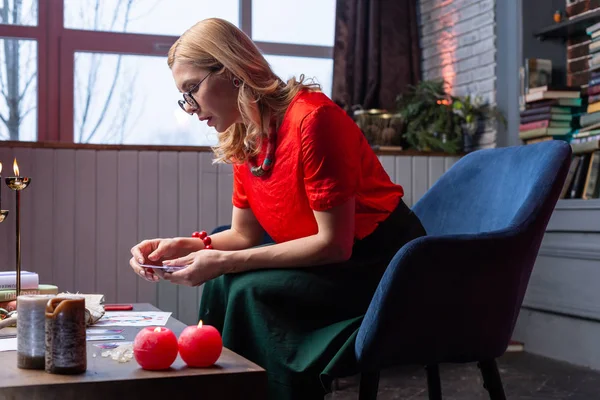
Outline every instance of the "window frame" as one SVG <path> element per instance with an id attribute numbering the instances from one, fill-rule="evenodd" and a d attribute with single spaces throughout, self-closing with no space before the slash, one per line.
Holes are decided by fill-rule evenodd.
<path id="1" fill-rule="evenodd" d="M 98 52 L 112 54 L 156 56 L 166 57 L 169 48 L 177 40 L 178 36 L 142 34 L 71 29 L 64 27 L 64 0 L 38 0 L 38 24 L 34 26 L 27 26 L 0 24 L 0 39 L 17 39 L 35 40 L 37 44 L 37 142 L 55 142 L 74 143 L 74 73 L 76 52 Z M 272 42 L 254 41 L 264 55 L 271 55 L 333 59 L 333 47 Z M 252 0 L 239 0 L 238 26 L 252 39 Z"/>

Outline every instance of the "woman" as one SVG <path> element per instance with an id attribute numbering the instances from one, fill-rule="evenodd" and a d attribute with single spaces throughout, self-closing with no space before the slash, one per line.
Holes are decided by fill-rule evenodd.
<path id="1" fill-rule="evenodd" d="M 403 244 L 425 233 L 418 219 L 402 201 L 403 189 L 391 181 L 355 123 L 315 85 L 292 79 L 285 84 L 277 77 L 252 41 L 232 24 L 220 19 L 207 19 L 198 23 L 183 34 L 169 50 L 168 60 L 176 85 L 185 98 L 179 102 L 184 111 L 217 128 L 219 141 L 215 151 L 217 161 L 233 164 L 234 184 L 231 228 L 212 235 L 210 241 L 188 238 L 157 239 L 144 241 L 132 248 L 131 268 L 148 280 L 157 281 L 159 272 L 141 268 L 140 264 L 188 265 L 185 269 L 160 275 L 173 283 L 195 286 L 205 283 L 199 317 L 222 332 L 224 345 L 265 368 L 268 375 L 270 399 L 323 399 L 332 375 L 353 373 L 353 339 L 376 287 L 389 261 Z M 261 247 L 265 230 L 276 244 Z"/>

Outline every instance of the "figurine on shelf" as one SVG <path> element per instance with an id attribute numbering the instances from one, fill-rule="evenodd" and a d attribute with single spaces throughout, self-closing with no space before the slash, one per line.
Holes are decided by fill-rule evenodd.
<path id="1" fill-rule="evenodd" d="M 564 12 L 560 10 L 556 10 L 553 16 L 553 18 L 554 22 L 558 23 L 563 21 L 564 17 Z"/>

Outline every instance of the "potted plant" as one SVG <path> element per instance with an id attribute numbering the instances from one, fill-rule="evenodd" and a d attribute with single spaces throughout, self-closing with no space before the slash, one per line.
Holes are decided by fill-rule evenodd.
<path id="1" fill-rule="evenodd" d="M 453 154 L 471 147 L 475 138 L 484 132 L 486 121 L 493 121 L 498 120 L 506 124 L 504 117 L 496 108 L 483 101 L 480 96 L 452 96 L 446 92 L 444 79 L 420 81 L 417 85 L 410 86 L 406 92 L 398 96 L 396 100 L 398 110 L 405 122 L 405 128 L 403 136 L 410 146 L 422 151 L 442 151 Z"/>
<path id="2" fill-rule="evenodd" d="M 485 131 L 486 123 L 492 123 L 499 120 L 506 127 L 506 120 L 503 114 L 495 107 L 486 102 L 479 96 L 468 96 L 457 96 L 453 97 L 452 109 L 462 118 L 463 142 L 465 150 L 474 145 L 478 137 Z"/>
<path id="3" fill-rule="evenodd" d="M 397 109 L 405 122 L 403 137 L 410 146 L 422 151 L 441 151 L 454 154 L 460 151 L 462 147 L 462 118 L 452 110 L 452 98 L 446 93 L 443 80 L 420 81 L 417 85 L 407 87 L 407 91 L 396 98 Z"/>

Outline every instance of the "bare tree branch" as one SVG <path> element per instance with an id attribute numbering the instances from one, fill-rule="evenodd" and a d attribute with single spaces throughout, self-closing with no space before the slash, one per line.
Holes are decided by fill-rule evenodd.
<path id="1" fill-rule="evenodd" d="M 8 20 L 9 12 L 9 7 L 8 0 L 4 0 L 3 6 L 0 9 L 0 22 L 2 22 L 4 24 L 8 24 L 11 22 Z"/>
<path id="2" fill-rule="evenodd" d="M 88 143 L 96 133 L 104 118 L 108 109 L 111 100 L 118 80 L 121 66 L 122 59 L 123 55 L 118 55 L 117 64 L 114 76 L 108 94 L 101 112 L 96 124 L 87 138 L 84 143 Z"/>
<path id="3" fill-rule="evenodd" d="M 92 97 L 96 83 L 100 63 L 98 61 L 99 56 L 94 52 L 91 57 L 91 69 L 88 76 L 86 97 L 84 104 L 85 104 L 80 127 L 79 139 L 80 143 L 83 138 L 88 116 L 90 109 Z"/>
<path id="4" fill-rule="evenodd" d="M 29 78 L 25 84 L 25 85 L 20 95 L 19 96 L 19 102 L 23 100 L 24 97 L 27 93 L 28 88 L 37 76 L 37 74 L 35 71 Z"/>
<path id="5" fill-rule="evenodd" d="M 22 0 L 14 0 L 13 7 L 13 17 L 12 22 L 15 24 L 19 23 L 21 20 L 20 16 L 20 12 L 22 8 Z"/>
<path id="6" fill-rule="evenodd" d="M 25 112 L 21 114 L 21 118 L 22 120 L 25 119 L 26 116 L 32 111 L 37 109 L 37 107 L 35 106 L 31 106 L 33 107 L 28 108 Z"/>
<path id="7" fill-rule="evenodd" d="M 146 12 L 140 14 L 131 18 L 130 18 L 129 22 L 134 21 L 144 17 L 152 13 L 152 12 L 156 7 L 162 0 L 156 0 L 154 4 L 149 7 Z"/>
<path id="8" fill-rule="evenodd" d="M 93 24 L 94 30 L 98 30 L 99 24 L 100 13 L 99 10 L 100 4 L 99 0 L 96 0 L 96 2 L 94 10 L 94 26 Z"/>
<path id="9" fill-rule="evenodd" d="M 123 55 L 119 55 L 115 72 L 112 83 L 110 88 L 102 110 L 96 124 L 91 132 L 87 138 L 86 143 L 90 141 L 97 132 L 98 129 L 103 121 L 109 106 L 111 100 L 119 77 L 121 66 L 122 59 Z M 132 4 L 134 0 L 128 0 L 125 13 L 125 20 L 123 30 L 126 31 Z"/>
<path id="10" fill-rule="evenodd" d="M 3 65 L 0 69 L 0 94 L 6 103 L 8 110 L 8 115 L 0 115 L 0 121 L 7 127 L 8 139 L 13 140 L 19 140 L 20 126 L 26 116 L 38 107 L 34 105 L 24 112 L 20 112 L 24 106 L 23 102 L 31 85 L 37 76 L 37 72 L 30 69 L 35 60 L 33 45 L 23 43 L 17 38 L 4 38 L 3 43 L 3 57 L 0 61 Z M 35 14 L 33 4 L 26 13 L 23 7 L 23 0 L 12 0 L 12 10 L 9 5 L 9 0 L 4 0 L 0 12 L 0 21 L 10 24 L 19 24 L 26 23 L 30 20 L 24 20 Z M 24 76 L 28 78 L 21 92 L 21 81 Z M 2 137 L 7 136 L 3 132 Z"/>
<path id="11" fill-rule="evenodd" d="M 114 30 L 114 27 L 116 23 L 117 19 L 120 14 L 120 10 L 122 5 L 122 0 L 119 0 L 119 2 L 115 8 L 115 13 L 114 11 L 113 16 L 109 29 L 110 31 Z M 126 16 L 126 20 L 127 22 L 127 17 Z M 128 23 L 126 22 L 125 22 L 126 25 Z"/>
<path id="12" fill-rule="evenodd" d="M 9 40 L 5 38 L 4 43 L 4 50 L 6 70 L 7 77 L 5 97 L 9 111 L 6 123 L 9 133 L 10 140 L 18 140 L 19 136 L 19 128 L 21 120 L 19 113 L 19 77 L 20 71 L 18 67 L 20 50 L 20 42 L 16 39 Z M 21 0 L 15 0 L 13 3 L 12 18 L 12 23 L 19 23 L 20 11 L 22 4 Z M 8 0 L 5 0 L 3 9 L 4 13 L 3 18 L 5 21 L 9 21 L 9 17 Z"/>

